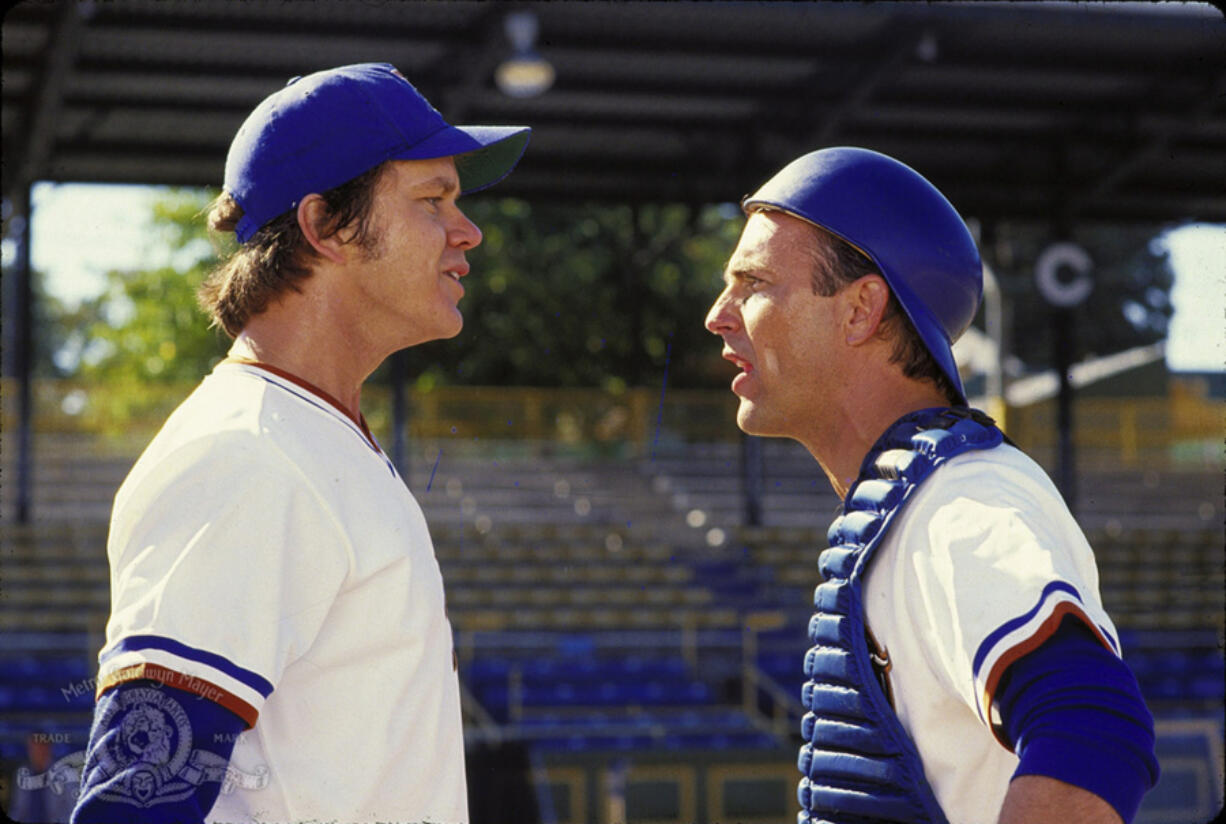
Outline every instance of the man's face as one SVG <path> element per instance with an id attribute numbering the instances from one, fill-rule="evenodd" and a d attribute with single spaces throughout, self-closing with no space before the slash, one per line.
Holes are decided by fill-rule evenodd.
<path id="1" fill-rule="evenodd" d="M 742 369 L 732 382 L 731 389 L 741 399 L 736 420 L 742 431 L 757 435 L 801 438 L 819 422 L 826 393 L 843 379 L 836 352 L 838 296 L 822 297 L 812 291 L 813 244 L 820 242 L 814 229 L 796 218 L 777 212 L 756 212 L 751 214 L 725 271 L 725 287 L 707 315 L 706 328 L 724 340 L 724 357 Z"/>
<path id="2" fill-rule="evenodd" d="M 464 254 L 482 241 L 481 231 L 458 208 L 459 182 L 453 158 L 391 162 L 382 176 L 375 192 L 372 219 L 376 246 L 360 268 L 356 294 L 364 328 L 397 349 L 436 339 L 453 337 L 462 329 L 463 319 L 457 304 L 465 292 L 459 280 L 470 271 Z"/>

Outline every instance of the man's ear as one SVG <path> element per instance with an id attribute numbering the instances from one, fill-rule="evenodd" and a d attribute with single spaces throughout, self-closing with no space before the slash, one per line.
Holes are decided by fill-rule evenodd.
<path id="1" fill-rule="evenodd" d="M 343 248 L 344 244 L 337 232 L 324 237 L 332 216 L 326 201 L 318 194 L 311 193 L 304 197 L 299 203 L 297 209 L 297 221 L 304 238 L 319 255 L 335 263 L 344 263 L 345 257 Z"/>
<path id="2" fill-rule="evenodd" d="M 890 295 L 889 288 L 883 277 L 877 274 L 871 274 L 862 277 L 845 287 L 843 293 L 846 299 L 847 311 L 846 316 L 846 342 L 850 345 L 859 345 L 872 340 L 880 329 Z"/>

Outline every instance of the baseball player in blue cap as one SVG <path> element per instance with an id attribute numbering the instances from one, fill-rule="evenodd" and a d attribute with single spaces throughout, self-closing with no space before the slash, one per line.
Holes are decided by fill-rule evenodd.
<path id="1" fill-rule="evenodd" d="M 360 64 L 298 77 L 258 105 L 235 136 L 226 163 L 224 192 L 209 214 L 212 228 L 235 233 L 239 245 L 200 290 L 202 304 L 234 341 L 228 356 L 176 411 L 141 456 L 116 496 L 108 543 L 112 610 L 100 659 L 95 717 L 74 822 L 467 822 L 468 816 L 459 686 L 440 570 L 421 509 L 372 435 L 359 409 L 363 381 L 395 350 L 459 333 L 467 252 L 483 238 L 456 203 L 459 195 L 493 185 L 515 167 L 529 139 L 527 127 L 452 127 L 391 64 Z"/>
<path id="2" fill-rule="evenodd" d="M 1084 824 L 1130 821 L 1157 776 L 1152 718 L 1120 653 L 1118 636 L 1101 603 L 1093 553 L 1057 491 L 1039 466 L 1009 442 L 988 416 L 969 408 L 951 347 L 975 317 L 982 294 L 982 269 L 975 243 L 954 208 L 925 178 L 897 160 L 862 148 L 840 147 L 811 152 L 790 163 L 743 203 L 748 219 L 705 325 L 724 340 L 724 357 L 740 368 L 731 389 L 739 397 L 738 426 L 750 435 L 794 437 L 812 453 L 843 500 L 842 513 L 829 528 L 804 668 L 799 822 L 969 824 L 1074 821 Z"/>

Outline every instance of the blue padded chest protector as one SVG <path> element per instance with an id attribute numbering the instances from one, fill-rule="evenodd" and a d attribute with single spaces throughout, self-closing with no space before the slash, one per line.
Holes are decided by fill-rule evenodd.
<path id="1" fill-rule="evenodd" d="M 890 427 L 869 452 L 843 504 L 843 513 L 828 528 L 829 547 L 819 555 L 819 568 L 824 581 L 814 592 L 815 613 L 808 624 L 812 646 L 805 655 L 802 701 L 807 711 L 800 731 L 805 742 L 800 751 L 799 824 L 868 824 L 872 822 L 896 822 L 908 824 L 948 824 L 926 779 L 918 751 L 899 720 L 875 674 L 867 642 L 861 587 L 874 553 L 896 517 L 921 483 L 948 459 L 971 450 L 995 448 L 1005 438 L 989 417 L 976 410 L 961 407 L 926 409 L 906 415 Z"/>

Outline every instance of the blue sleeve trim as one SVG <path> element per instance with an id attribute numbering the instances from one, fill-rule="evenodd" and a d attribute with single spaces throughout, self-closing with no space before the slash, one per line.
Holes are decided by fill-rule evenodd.
<path id="1" fill-rule="evenodd" d="M 1049 583 L 1043 590 L 1033 608 L 1023 615 L 1008 621 L 1001 625 L 984 639 L 977 650 L 973 660 L 973 674 L 977 677 L 985 659 L 989 653 L 1004 636 L 1033 619 L 1053 592 L 1062 591 L 1066 592 L 1073 596 L 1079 604 L 1083 602 L 1076 588 L 1067 582 L 1058 580 Z"/>
<path id="2" fill-rule="evenodd" d="M 245 684 L 266 698 L 273 692 L 273 685 L 259 674 L 236 665 L 221 655 L 189 646 L 169 638 L 155 635 L 135 635 L 123 638 L 113 647 L 100 657 L 103 663 L 112 657 L 121 653 L 146 649 L 158 649 L 211 667 Z"/>
<path id="3" fill-rule="evenodd" d="M 1160 772 L 1154 751 L 1154 721 L 1142 698 L 1135 678 L 1122 660 L 1106 649 L 1078 619 L 1069 617 L 1046 643 L 1011 665 L 997 692 L 997 704 L 1005 737 L 1021 759 L 1014 777 L 1031 774 L 1048 776 L 1085 789 L 1108 801 L 1125 823 L 1133 820 L 1144 794 L 1156 784 Z"/>
<path id="4" fill-rule="evenodd" d="M 201 824 L 215 803 L 229 772 L 229 758 L 246 725 L 237 715 L 194 694 L 150 681 L 131 681 L 107 691 L 98 701 L 81 781 L 81 791 L 70 821 L 75 824 Z"/>

